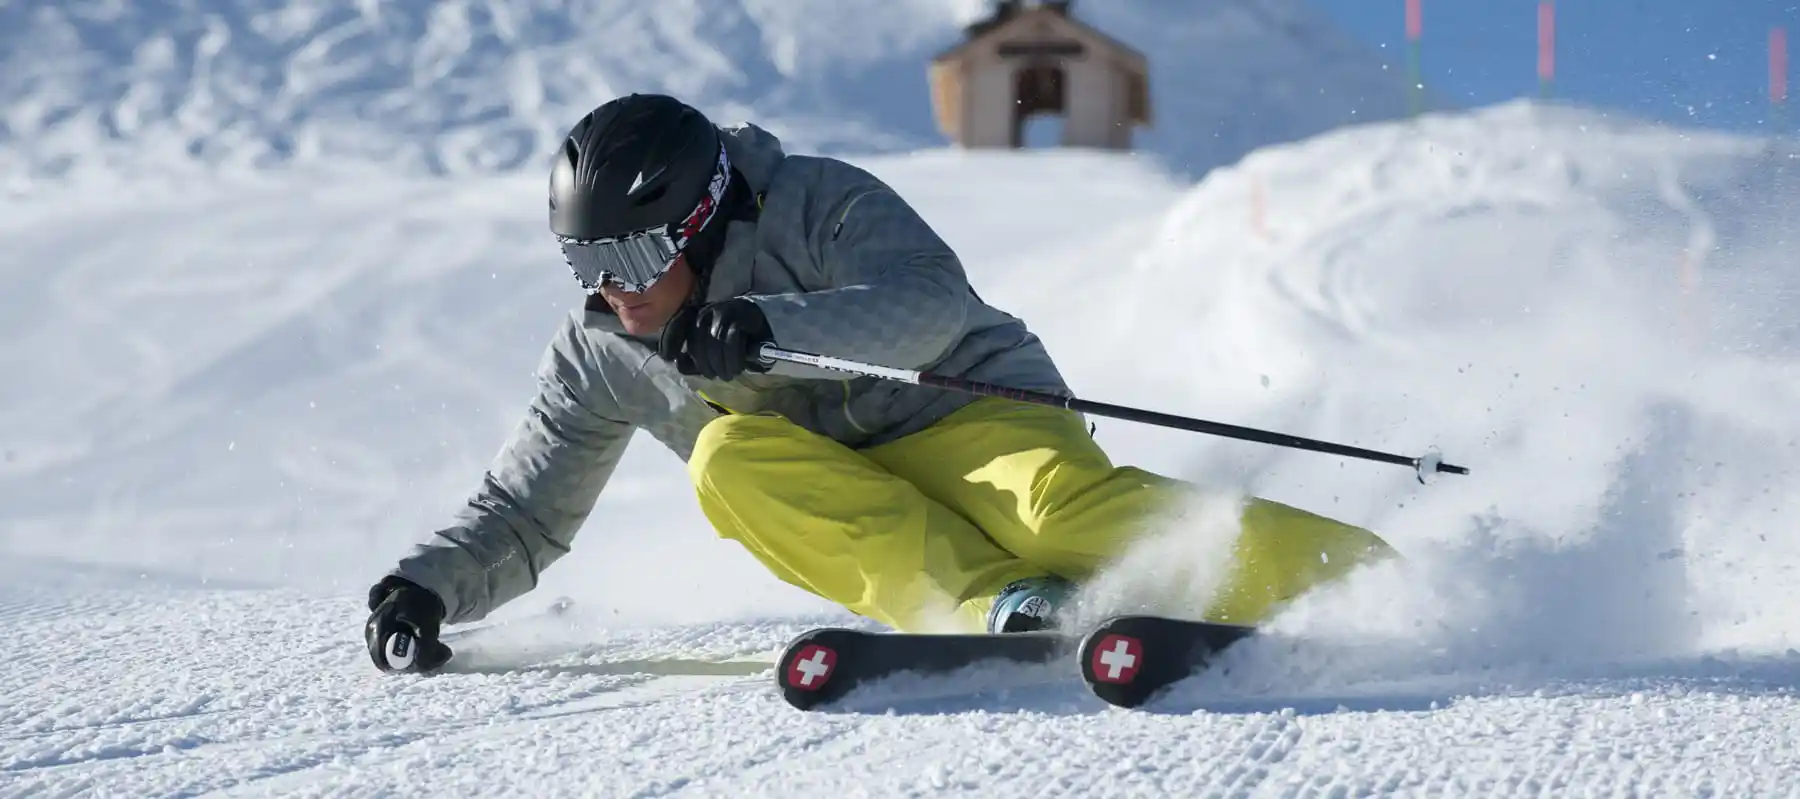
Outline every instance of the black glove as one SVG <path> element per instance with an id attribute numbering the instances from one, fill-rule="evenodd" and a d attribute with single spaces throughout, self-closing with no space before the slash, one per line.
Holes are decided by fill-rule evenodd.
<path id="1" fill-rule="evenodd" d="M 452 650 L 438 640 L 445 609 L 441 600 L 434 593 L 402 578 L 388 575 L 370 589 L 368 605 L 372 613 L 365 627 L 365 637 L 369 653 L 376 667 L 385 672 L 429 672 L 435 670 L 451 660 Z"/>
<path id="2" fill-rule="evenodd" d="M 720 380 L 732 380 L 746 370 L 766 373 L 769 367 L 756 357 L 760 347 L 773 339 L 767 321 L 757 304 L 746 299 L 737 298 L 701 307 L 689 306 L 678 312 L 665 328 L 659 343 L 659 355 L 675 363 L 680 373 Z"/>

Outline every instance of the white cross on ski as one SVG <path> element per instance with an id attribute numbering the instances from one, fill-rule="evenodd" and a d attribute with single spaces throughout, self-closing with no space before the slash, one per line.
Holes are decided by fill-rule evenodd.
<path id="1" fill-rule="evenodd" d="M 826 663 L 827 655 L 825 649 L 816 649 L 810 659 L 801 660 L 793 667 L 801 673 L 800 686 L 805 687 L 811 686 L 818 679 L 826 675 L 832 668 Z"/>
<path id="2" fill-rule="evenodd" d="M 1129 641 L 1124 639 L 1119 639 L 1113 647 L 1102 652 L 1099 657 L 1099 662 L 1108 669 L 1108 679 L 1116 680 L 1127 670 L 1134 667 L 1138 657 L 1131 653 L 1131 645 Z"/>

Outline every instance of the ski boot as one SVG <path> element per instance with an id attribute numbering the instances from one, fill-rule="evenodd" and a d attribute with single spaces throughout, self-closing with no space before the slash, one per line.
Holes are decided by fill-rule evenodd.
<path id="1" fill-rule="evenodd" d="M 1016 580 L 1001 589 L 987 618 L 988 632 L 994 634 L 1038 631 L 1055 628 L 1056 624 L 1054 618 L 1074 592 L 1074 586 L 1064 579 L 1053 576 Z"/>

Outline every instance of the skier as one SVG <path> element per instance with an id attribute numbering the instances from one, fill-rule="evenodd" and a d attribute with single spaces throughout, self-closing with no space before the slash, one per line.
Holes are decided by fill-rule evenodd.
<path id="1" fill-rule="evenodd" d="M 1010 632 L 1051 626 L 1074 589 L 1174 508 L 1195 500 L 1195 486 L 1110 461 L 1075 412 L 761 361 L 756 354 L 763 344 L 1067 395 L 1067 387 L 1044 346 L 1022 321 L 983 302 L 969 285 L 957 256 L 895 190 L 864 170 L 835 159 L 785 154 L 777 138 L 752 123 L 722 128 L 674 97 L 633 94 L 603 104 L 575 124 L 553 162 L 549 188 L 549 225 L 588 299 L 560 325 L 538 366 L 536 397 L 454 522 L 419 544 L 371 588 L 365 635 L 373 661 L 383 671 L 431 671 L 450 657 L 438 638 L 441 625 L 474 621 L 535 587 L 542 572 L 567 553 L 636 430 L 644 430 L 685 459 L 700 508 L 721 537 L 737 541 L 778 578 L 897 630 L 940 629 L 946 613 L 962 631 Z M 1392 550 L 1364 529 L 1253 497 L 1244 506 L 1230 574 L 1205 613 L 1208 619 L 1253 624 L 1289 598 Z"/>

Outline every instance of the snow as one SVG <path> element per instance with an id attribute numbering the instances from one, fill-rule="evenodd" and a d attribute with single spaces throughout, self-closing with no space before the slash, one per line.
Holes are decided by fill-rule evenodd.
<path id="1" fill-rule="evenodd" d="M 603 98 L 631 91 L 673 91 L 723 120 L 752 117 L 799 146 L 820 152 L 900 152 L 942 144 L 930 110 L 927 62 L 984 13 L 985 0 L 559 0 L 465 0 L 382 2 L 367 0 L 73 0 L 64 3 L 0 3 L 0 176 L 22 187 L 50 179 L 189 176 L 197 166 L 231 172 L 282 165 L 374 161 L 393 171 L 453 175 L 539 168 L 577 117 Z M 1266 142 L 1297 140 L 1343 123 L 1397 118 L 1407 100 L 1390 67 L 1315 18 L 1301 0 L 1234 0 L 1172 14 L 1154 0 L 1113 0 L 1078 5 L 1079 17 L 1144 52 L 1154 65 L 1150 88 L 1157 123 L 1140 134 L 1140 145 L 1186 176 L 1197 176 Z"/>
<path id="2" fill-rule="evenodd" d="M 94 575 L 94 582 L 28 592 L 5 588 L 8 667 L 3 673 L 5 738 L 0 754 L 0 792 L 16 795 L 244 795 L 755 796 L 814 790 L 839 795 L 1202 795 L 1529 794 L 1778 795 L 1791 783 L 1795 668 L 1684 667 L 1475 692 L 1459 685 L 1375 686 L 1362 695 L 1294 696 L 1199 686 L 1148 711 L 1103 710 L 1047 677 L 1019 689 L 862 703 L 831 713 L 801 714 L 779 704 L 761 677 L 664 677 L 610 673 L 596 666 L 610 646 L 556 668 L 398 680 L 369 676 L 357 648 L 343 642 L 361 620 L 350 604 L 283 590 L 236 593 L 201 587 L 118 587 L 115 575 Z M 678 628 L 663 634 L 671 645 L 694 639 Z M 69 652 L 70 629 L 90 648 Z M 787 629 L 758 631 L 770 643 Z"/>
<path id="3" fill-rule="evenodd" d="M 0 200 L 0 795 L 13 795 L 936 795 L 1782 794 L 1792 782 L 1800 729 L 1800 635 L 1790 596 L 1800 558 L 1800 447 L 1794 148 L 1779 141 L 1642 124 L 1589 110 L 1528 103 L 1295 134 L 1323 117 L 1257 133 L 1266 145 L 1195 180 L 1176 168 L 1178 143 L 1132 157 L 1081 152 L 965 153 L 881 140 L 848 157 L 892 181 L 963 255 L 978 292 L 1039 330 L 1081 396 L 1415 455 L 1433 446 L 1472 472 L 1420 485 L 1407 469 L 1096 418 L 1099 438 L 1119 461 L 1193 479 L 1225 497 L 1248 491 L 1373 527 L 1408 556 L 1302 601 L 1209 673 L 1136 712 L 1112 709 L 1083 693 L 1071 667 L 988 671 L 876 687 L 827 712 L 800 714 L 779 701 L 767 665 L 789 636 L 852 618 L 776 581 L 706 527 L 674 456 L 638 440 L 575 547 L 534 592 L 457 638 L 451 672 L 429 678 L 378 675 L 360 644 L 366 586 L 464 497 L 525 404 L 534 363 L 561 313 L 579 299 L 542 226 L 542 175 L 533 167 L 396 169 L 378 160 L 289 158 L 251 170 L 265 129 L 223 111 L 238 94 L 167 88 L 182 113 L 139 115 L 139 131 L 189 122 L 202 150 L 245 161 L 201 176 L 150 136 L 105 134 L 112 152 Z M 565 58 L 577 39 L 510 4 L 287 5 L 216 2 L 187 17 L 151 3 L 0 7 L 0 29 L 57 50 L 56 26 L 115 24 L 110 49 L 146 66 L 198 52 L 232 53 L 231 80 L 305 52 L 319 70 L 406 62 L 430 72 L 461 57 Z M 856 98 L 795 78 L 842 57 L 884 75 L 969 13 L 963 2 L 892 11 L 893 51 L 835 39 L 748 1 L 741 4 L 587 5 L 592 17 L 664 32 L 638 55 L 721 53 L 697 86 L 748 111 L 838 121 L 843 138 L 797 136 L 799 149 L 844 145 L 890 110 L 839 118 L 829 111 Z M 377 158 L 487 140 L 424 110 L 492 97 L 487 61 L 460 79 L 321 94 L 289 81 L 265 93 L 322 132 L 353 116 Z M 117 117 L 116 62 L 71 59 L 34 80 L 8 68 L 4 163 L 48 163 L 82 148 L 87 123 Z M 1216 506 L 1141 548 L 1091 588 L 1095 611 L 1183 599 L 1169 575 L 1192 571 L 1220 541 Z M 542 116 L 472 117 L 549 132 L 617 65 L 592 63 L 595 83 L 552 102 L 524 89 L 506 96 Z M 450 30 L 513 30 L 515 49 L 460 49 Z M 324 56 L 356 24 L 391 33 Z M 1096 21 L 1124 29 L 1141 7 L 1123 3 Z M 1248 2 L 1220 6 L 1249 19 L 1287 6 Z M 240 51 L 247 29 L 284 46 Z M 726 65 L 760 52 L 770 75 Z"/>

